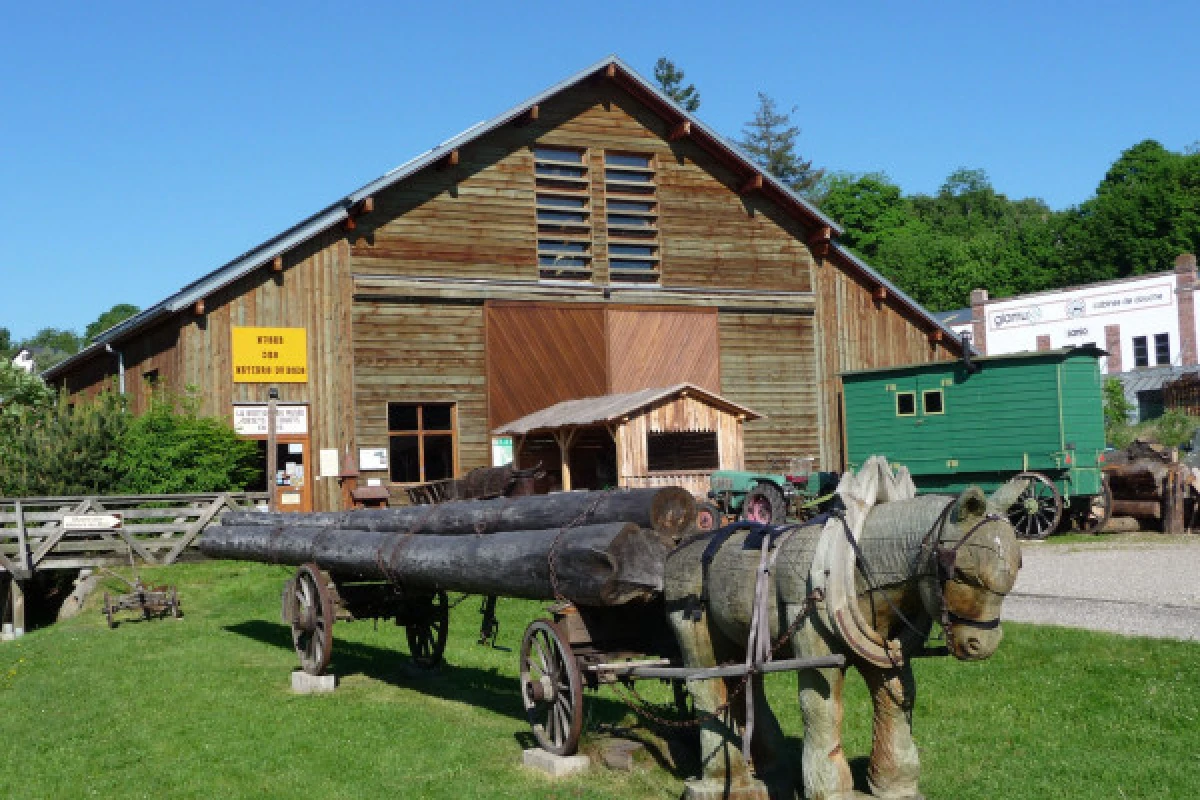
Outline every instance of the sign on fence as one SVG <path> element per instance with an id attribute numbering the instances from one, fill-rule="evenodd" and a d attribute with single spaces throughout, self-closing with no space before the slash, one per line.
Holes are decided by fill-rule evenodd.
<path id="1" fill-rule="evenodd" d="M 63 530 L 68 531 L 115 530 L 123 528 L 123 516 L 119 513 L 111 513 L 109 514 L 70 515 L 63 515 Z"/>

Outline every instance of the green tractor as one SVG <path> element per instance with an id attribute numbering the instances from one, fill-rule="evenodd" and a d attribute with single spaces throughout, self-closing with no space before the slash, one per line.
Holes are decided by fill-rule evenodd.
<path id="1" fill-rule="evenodd" d="M 722 518 L 744 519 L 770 524 L 781 524 L 790 518 L 803 520 L 816 514 L 831 500 L 839 479 L 838 473 L 812 471 L 813 457 L 769 460 L 769 469 L 778 470 L 770 472 L 754 472 L 738 470 L 719 470 L 711 475 L 708 495 L 712 504 L 709 509 L 701 509 L 701 524 L 703 528 L 705 514 L 716 515 L 712 525 L 717 528 Z"/>

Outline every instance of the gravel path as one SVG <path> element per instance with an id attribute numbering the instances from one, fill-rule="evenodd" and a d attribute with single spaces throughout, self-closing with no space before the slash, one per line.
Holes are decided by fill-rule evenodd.
<path id="1" fill-rule="evenodd" d="M 1075 544 L 1061 545 L 1050 542 L 1022 542 L 1023 566 L 1013 591 L 1004 602 L 1003 617 L 1008 620 L 1082 628 L 1125 634 L 1200 641 L 1200 535 L 1160 542 Z"/>

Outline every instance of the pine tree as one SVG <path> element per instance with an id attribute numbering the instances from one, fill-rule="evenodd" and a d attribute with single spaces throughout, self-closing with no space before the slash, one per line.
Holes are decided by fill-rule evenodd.
<path id="1" fill-rule="evenodd" d="M 810 160 L 803 160 L 795 150 L 800 129 L 791 124 L 790 113 L 779 112 L 775 100 L 763 92 L 758 92 L 759 106 L 752 120 L 743 129 L 743 138 L 738 143 L 760 166 L 794 190 L 802 193 L 809 192 L 817 186 L 824 175 L 824 169 L 814 169 Z"/>
<path id="2" fill-rule="evenodd" d="M 661 90 L 688 112 L 694 112 L 700 107 L 700 95 L 693 84 L 683 85 L 684 72 L 676 68 L 673 62 L 662 56 L 656 63 L 654 70 L 654 77 Z"/>

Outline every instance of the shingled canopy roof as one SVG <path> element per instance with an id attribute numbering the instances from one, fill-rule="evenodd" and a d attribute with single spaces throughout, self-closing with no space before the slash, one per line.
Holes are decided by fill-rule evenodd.
<path id="1" fill-rule="evenodd" d="M 663 400 L 686 394 L 693 396 L 714 407 L 749 420 L 760 419 L 763 415 L 689 383 L 681 383 L 669 387 L 645 389 L 634 392 L 599 396 L 561 402 L 498 427 L 492 432 L 496 435 L 524 435 L 541 432 L 549 432 L 568 427 L 582 427 L 605 424 L 621 420 Z"/>

